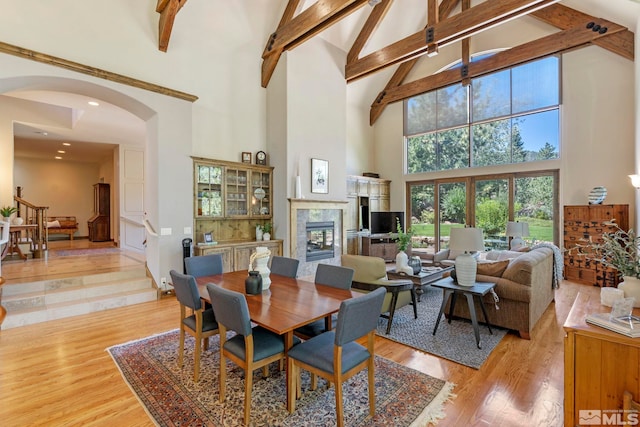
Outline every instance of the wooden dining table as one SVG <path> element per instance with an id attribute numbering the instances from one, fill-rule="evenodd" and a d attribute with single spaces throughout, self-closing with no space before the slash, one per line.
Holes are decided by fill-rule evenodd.
<path id="1" fill-rule="evenodd" d="M 299 279 L 274 274 L 270 274 L 271 284 L 268 289 L 257 295 L 251 295 L 245 293 L 245 280 L 248 276 L 248 271 L 244 270 L 209 276 L 203 276 L 196 278 L 201 298 L 205 301 L 210 302 L 210 297 L 205 285 L 213 283 L 223 288 L 245 294 L 248 307 L 251 321 L 279 335 L 283 335 L 285 346 L 285 352 L 293 346 L 294 329 L 321 319 L 327 319 L 334 313 L 338 312 L 342 301 L 362 295 L 362 293 L 350 290 L 339 289 Z"/>

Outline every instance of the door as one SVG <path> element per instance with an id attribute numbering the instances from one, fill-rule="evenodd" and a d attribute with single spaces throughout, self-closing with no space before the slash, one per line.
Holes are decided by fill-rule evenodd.
<path id="1" fill-rule="evenodd" d="M 144 220 L 144 177 L 145 173 L 144 152 L 141 148 L 127 147 L 121 145 L 119 150 L 121 167 L 120 168 L 120 190 L 121 194 L 120 215 L 120 243 L 122 248 L 142 253 L 144 252 L 144 244 L 146 236 L 144 227 L 140 225 Z M 134 223 L 123 220 L 123 217 L 131 219 Z"/>

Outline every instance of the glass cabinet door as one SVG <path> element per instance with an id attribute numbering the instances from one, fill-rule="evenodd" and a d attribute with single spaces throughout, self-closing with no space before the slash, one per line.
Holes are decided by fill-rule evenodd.
<path id="1" fill-rule="evenodd" d="M 195 172 L 196 190 L 196 198 L 195 215 L 198 217 L 221 217 L 223 213 L 222 184 L 222 167 L 200 164 L 196 164 Z"/>
<path id="2" fill-rule="evenodd" d="M 248 171 L 246 170 L 227 168 L 226 171 L 226 216 L 246 216 L 248 213 L 247 201 L 248 203 Z"/>
<path id="3" fill-rule="evenodd" d="M 270 175 L 268 172 L 252 171 L 251 178 L 251 216 L 256 217 L 262 217 L 271 216 L 270 207 L 270 198 L 271 194 L 270 183 Z"/>

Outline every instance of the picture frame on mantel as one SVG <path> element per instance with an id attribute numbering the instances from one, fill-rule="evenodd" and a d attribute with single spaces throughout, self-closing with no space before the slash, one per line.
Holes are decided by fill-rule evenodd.
<path id="1" fill-rule="evenodd" d="M 311 192 L 313 193 L 328 194 L 328 161 L 326 160 L 311 158 Z"/>

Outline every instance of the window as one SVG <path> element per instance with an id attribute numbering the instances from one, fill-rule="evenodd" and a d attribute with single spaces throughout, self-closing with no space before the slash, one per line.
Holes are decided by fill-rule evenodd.
<path id="1" fill-rule="evenodd" d="M 445 87 L 405 100 L 404 131 L 407 150 L 407 173 L 411 174 L 447 170 L 517 163 L 559 158 L 559 73 L 560 61 L 558 57 L 552 56 L 504 70 L 472 79 L 469 87 L 458 84 Z"/>

